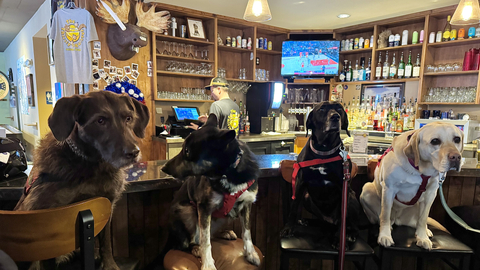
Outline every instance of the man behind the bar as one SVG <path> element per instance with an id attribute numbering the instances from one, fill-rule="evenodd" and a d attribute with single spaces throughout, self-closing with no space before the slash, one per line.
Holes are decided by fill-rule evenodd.
<path id="1" fill-rule="evenodd" d="M 230 99 L 228 91 L 228 83 L 226 79 L 218 77 L 212 79 L 210 85 L 205 86 L 206 89 L 211 91 L 211 96 L 214 101 L 210 107 L 209 114 L 216 114 L 218 121 L 218 125 L 220 129 L 226 129 L 235 130 L 238 137 L 239 129 L 240 111 L 238 106 L 235 102 Z M 208 120 L 208 115 L 201 115 L 198 120 L 204 123 Z M 200 127 L 192 122 L 189 127 L 196 130 Z"/>

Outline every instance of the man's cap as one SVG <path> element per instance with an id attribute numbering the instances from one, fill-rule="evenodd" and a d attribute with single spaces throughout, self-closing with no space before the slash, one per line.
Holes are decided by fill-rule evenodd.
<path id="1" fill-rule="evenodd" d="M 212 79 L 210 84 L 204 87 L 208 90 L 213 86 L 220 86 L 227 87 L 229 86 L 228 81 L 224 78 L 218 77 L 216 77 Z"/>

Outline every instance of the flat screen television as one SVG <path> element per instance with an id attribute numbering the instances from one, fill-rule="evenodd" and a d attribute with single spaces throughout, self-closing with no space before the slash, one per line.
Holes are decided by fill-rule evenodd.
<path id="1" fill-rule="evenodd" d="M 339 53 L 340 41 L 284 41 L 282 45 L 282 52 L 281 75 L 285 77 L 292 76 L 333 76 L 338 75 L 339 63 Z"/>

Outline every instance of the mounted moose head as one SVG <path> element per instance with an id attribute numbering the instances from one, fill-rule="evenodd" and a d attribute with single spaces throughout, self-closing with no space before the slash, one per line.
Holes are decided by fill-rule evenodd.
<path id="1" fill-rule="evenodd" d="M 130 8 L 130 0 L 123 0 L 121 6 L 117 0 L 102 0 L 118 17 L 125 25 L 126 29 L 123 31 L 100 1 L 97 1 L 96 10 L 96 14 L 104 23 L 111 24 L 108 28 L 107 33 L 107 44 L 113 57 L 118 60 L 127 60 L 131 58 L 138 52 L 140 47 L 145 47 L 148 43 L 148 35 L 141 31 L 140 27 L 143 27 L 151 31 L 159 33 L 163 33 L 163 30 L 168 28 L 169 24 L 170 15 L 168 11 L 155 12 L 156 5 L 152 5 L 147 12 L 143 12 L 143 3 L 138 1 L 135 8 L 137 20 L 136 25 L 128 23 Z"/>

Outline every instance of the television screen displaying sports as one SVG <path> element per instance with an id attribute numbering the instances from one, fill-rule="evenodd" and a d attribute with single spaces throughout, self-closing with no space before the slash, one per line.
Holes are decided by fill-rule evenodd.
<path id="1" fill-rule="evenodd" d="M 339 53 L 340 41 L 284 41 L 282 47 L 282 55 L 281 72 L 282 76 L 333 76 L 338 75 L 339 64 Z"/>

